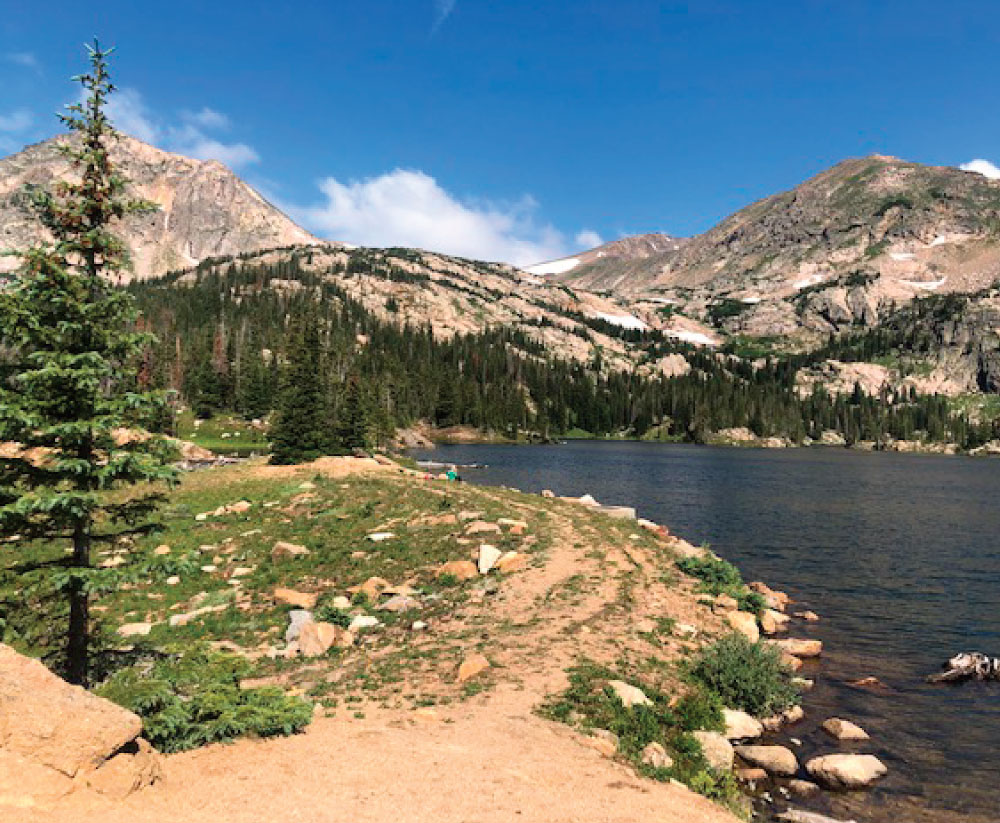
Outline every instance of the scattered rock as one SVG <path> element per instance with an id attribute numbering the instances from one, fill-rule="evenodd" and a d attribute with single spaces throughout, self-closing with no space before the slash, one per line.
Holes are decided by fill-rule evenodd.
<path id="1" fill-rule="evenodd" d="M 794 724 L 799 722 L 805 718 L 805 711 L 801 705 L 795 705 L 784 711 L 781 716 L 785 724 Z"/>
<path id="2" fill-rule="evenodd" d="M 421 602 L 416 598 L 407 594 L 399 594 L 390 598 L 379 606 L 377 610 L 398 613 L 414 610 L 422 608 Z"/>
<path id="3" fill-rule="evenodd" d="M 463 683 L 489 669 L 491 665 L 485 656 L 479 653 L 475 653 L 465 657 L 462 661 L 459 667 L 457 677 L 459 683 Z"/>
<path id="4" fill-rule="evenodd" d="M 641 762 L 645 765 L 659 769 L 668 769 L 673 767 L 674 761 L 669 755 L 663 745 L 657 742 L 651 742 L 641 751 Z"/>
<path id="5" fill-rule="evenodd" d="M 830 718 L 822 724 L 823 730 L 838 740 L 843 741 L 862 741 L 871 739 L 869 734 L 861 727 L 849 721 L 838 718 Z"/>
<path id="6" fill-rule="evenodd" d="M 494 567 L 502 555 L 502 552 L 494 546 L 487 544 L 483 544 L 479 547 L 478 554 L 478 570 L 480 574 L 484 575 L 489 573 Z"/>
<path id="7" fill-rule="evenodd" d="M 379 619 L 373 616 L 363 615 L 359 615 L 353 618 L 348 628 L 349 631 L 353 633 L 361 630 L 375 628 L 381 625 Z"/>
<path id="8" fill-rule="evenodd" d="M 723 716 L 725 724 L 725 735 L 728 740 L 756 739 L 762 735 L 764 729 L 761 723 L 749 714 L 743 711 L 730 709 L 723 709 Z"/>
<path id="9" fill-rule="evenodd" d="M 808 622 L 817 622 L 821 619 L 816 613 L 810 610 L 807 610 L 802 612 L 798 612 L 796 616 Z"/>
<path id="10" fill-rule="evenodd" d="M 207 564 L 200 567 L 200 570 L 205 573 L 213 573 L 218 570 L 216 564 Z"/>
<path id="11" fill-rule="evenodd" d="M 349 609 L 351 605 L 350 599 L 343 595 L 339 595 L 334 597 L 331 602 L 334 609 L 343 610 Z"/>
<path id="12" fill-rule="evenodd" d="M 305 481 L 298 485 L 299 490 L 307 491 L 316 490 L 316 484 L 310 481 Z"/>
<path id="13" fill-rule="evenodd" d="M 768 773 L 783 776 L 794 776 L 798 770 L 798 762 L 794 753 L 785 747 L 776 745 L 745 745 L 735 747 L 736 754 L 748 764 L 765 769 Z"/>
<path id="14" fill-rule="evenodd" d="M 555 493 L 551 490 L 545 489 L 541 491 L 541 495 L 543 498 L 552 499 L 556 497 Z"/>
<path id="15" fill-rule="evenodd" d="M 255 571 L 255 565 L 250 567 L 236 567 L 231 573 L 231 578 L 238 578 L 247 576 L 251 574 Z"/>
<path id="16" fill-rule="evenodd" d="M 366 539 L 372 542 L 382 542 L 394 538 L 395 534 L 392 532 L 376 532 L 367 535 Z"/>
<path id="17" fill-rule="evenodd" d="M 798 677 L 793 677 L 791 683 L 797 688 L 802 691 L 809 691 L 815 686 L 815 680 Z"/>
<path id="18" fill-rule="evenodd" d="M 784 612 L 791 600 L 786 593 L 778 591 L 772 589 L 764 583 L 759 581 L 748 583 L 749 588 L 763 597 L 768 608 L 770 608 L 780 612 Z"/>
<path id="19" fill-rule="evenodd" d="M 814 795 L 820 791 L 820 787 L 816 784 L 810 781 L 801 779 L 793 779 L 788 782 L 787 787 L 792 794 L 801 797 L 806 797 Z"/>
<path id="20" fill-rule="evenodd" d="M 706 731 L 695 731 L 691 734 L 698 742 L 707 763 L 714 769 L 725 772 L 732 769 L 734 761 L 734 748 L 724 736 L 716 732 Z"/>
<path id="21" fill-rule="evenodd" d="M 154 555 L 159 556 L 163 556 L 171 554 L 171 546 L 164 544 L 159 546 L 154 549 Z"/>
<path id="22" fill-rule="evenodd" d="M 758 642 L 760 638 L 760 633 L 755 616 L 749 613 L 740 611 L 726 612 L 726 619 L 731 627 L 736 631 L 741 633 L 752 643 Z"/>
<path id="23" fill-rule="evenodd" d="M 517 528 L 524 530 L 528 529 L 528 522 L 521 520 L 506 518 L 498 518 L 497 523 L 500 527 Z"/>
<path id="24" fill-rule="evenodd" d="M 292 543 L 284 541 L 277 541 L 272 548 L 271 555 L 272 561 L 277 562 L 283 560 L 306 555 L 310 553 L 309 549 L 302 545 Z"/>
<path id="25" fill-rule="evenodd" d="M 169 577 L 165 581 L 166 584 L 171 586 L 176 585 L 180 583 L 180 576 L 174 575 Z"/>
<path id="26" fill-rule="evenodd" d="M 892 693 L 893 689 L 873 675 L 863 678 L 847 682 L 847 686 L 881 694 L 887 694 Z"/>
<path id="27" fill-rule="evenodd" d="M 790 809 L 778 815 L 778 819 L 784 823 L 857 823 L 853 819 L 848 821 L 842 821 L 817 813 L 799 810 Z"/>
<path id="28" fill-rule="evenodd" d="M 501 528 L 499 525 L 480 520 L 475 520 L 467 525 L 465 531 L 466 535 L 470 535 L 493 533 L 501 533 Z"/>
<path id="29" fill-rule="evenodd" d="M 294 641 L 298 638 L 303 625 L 313 621 L 313 616 L 310 611 L 302 609 L 295 609 L 289 612 L 289 625 L 286 630 L 285 637 L 286 642 L 290 642 Z"/>
<path id="30" fill-rule="evenodd" d="M 781 652 L 780 657 L 780 662 L 792 672 L 798 672 L 804 665 L 803 661 L 799 658 L 785 652 Z"/>
<path id="31" fill-rule="evenodd" d="M 501 556 L 496 562 L 495 567 L 498 571 L 504 574 L 510 574 L 528 567 L 528 555 L 517 551 L 508 551 Z"/>
<path id="32" fill-rule="evenodd" d="M 299 653 L 305 657 L 315 657 L 323 655 L 332 647 L 344 648 L 353 645 L 355 637 L 351 632 L 331 623 L 308 621 L 302 625 L 297 641 Z"/>
<path id="33" fill-rule="evenodd" d="M 787 630 L 790 620 L 787 615 L 773 609 L 765 609 L 760 617 L 760 625 L 765 634 L 772 635 Z"/>
<path id="34" fill-rule="evenodd" d="M 348 588 L 348 592 L 364 594 L 370 602 L 376 602 L 382 593 L 382 592 L 391 587 L 391 583 L 383 578 L 375 576 L 369 578 L 360 585 Z"/>
<path id="35" fill-rule="evenodd" d="M 698 629 L 694 626 L 684 623 L 678 623 L 673 626 L 673 631 L 678 637 L 685 638 L 690 638 L 695 637 L 698 633 Z"/>
<path id="36" fill-rule="evenodd" d="M 421 631 L 426 629 L 428 625 L 424 620 L 418 620 L 413 622 L 411 626 L 411 630 L 416 631 Z"/>
<path id="37" fill-rule="evenodd" d="M 717 596 L 714 601 L 713 608 L 716 612 L 726 612 L 738 610 L 738 601 L 729 595 L 722 593 Z"/>
<path id="38" fill-rule="evenodd" d="M 224 611 L 228 608 L 228 604 L 218 604 L 220 605 L 201 607 L 188 612 L 171 616 L 168 622 L 171 627 L 177 627 L 186 625 L 199 617 L 212 613 Z"/>
<path id="39" fill-rule="evenodd" d="M 448 562 L 439 567 L 435 574 L 437 578 L 448 576 L 452 576 L 461 581 L 467 580 L 475 578 L 479 575 L 478 570 L 476 565 L 470 561 L 464 560 L 457 560 Z"/>
<path id="40" fill-rule="evenodd" d="M 642 690 L 623 681 L 618 680 L 614 680 L 607 683 L 615 695 L 621 702 L 625 708 L 631 708 L 637 705 L 651 705 L 652 701 L 648 698 Z"/>
<path id="41" fill-rule="evenodd" d="M 813 639 L 799 639 L 787 638 L 789 639 L 773 640 L 766 641 L 783 652 L 798 658 L 813 658 L 821 655 L 823 647 L 822 641 Z"/>
<path id="42" fill-rule="evenodd" d="M 735 769 L 734 773 L 737 779 L 746 782 L 758 782 L 767 779 L 768 775 L 765 769 L 757 767 L 745 767 Z"/>
<path id="43" fill-rule="evenodd" d="M 887 768 L 876 756 L 868 754 L 833 754 L 813 758 L 806 763 L 806 769 L 813 778 L 827 787 L 841 789 L 851 789 L 867 787 L 887 773 Z"/>
<path id="44" fill-rule="evenodd" d="M 153 624 L 148 622 L 137 622 L 123 625 L 117 629 L 117 633 L 122 637 L 145 636 L 150 634 Z"/>
<path id="45" fill-rule="evenodd" d="M 275 601 L 281 604 L 293 606 L 300 609 L 310 610 L 314 608 L 318 599 L 318 594 L 302 592 L 292 589 L 279 587 L 274 590 L 273 595 Z"/>

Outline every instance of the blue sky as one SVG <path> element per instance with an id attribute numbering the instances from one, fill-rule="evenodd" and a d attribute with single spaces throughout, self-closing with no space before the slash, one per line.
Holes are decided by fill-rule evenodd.
<path id="1" fill-rule="evenodd" d="M 957 165 L 979 158 L 1000 163 L 999 50 L 995 3 L 784 0 L 678 2 L 517 0 L 366 0 L 362 2 L 116 2 L 0 2 L 0 154 L 57 132 L 52 113 L 75 93 L 67 78 L 83 66 L 82 42 L 95 35 L 118 48 L 113 67 L 120 88 L 115 109 L 118 126 L 168 149 L 222 160 L 318 234 L 355 243 L 417 246 L 524 264 L 639 231 L 696 234 L 753 200 L 792 186 L 845 157 L 879 152 L 927 163 Z"/>

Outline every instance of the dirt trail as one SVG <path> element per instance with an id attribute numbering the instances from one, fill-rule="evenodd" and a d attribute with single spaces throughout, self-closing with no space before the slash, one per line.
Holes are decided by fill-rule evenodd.
<path id="1" fill-rule="evenodd" d="M 437 718 L 422 719 L 423 712 L 372 713 L 364 719 L 319 719 L 302 735 L 263 742 L 243 741 L 227 746 L 217 745 L 167 758 L 164 780 L 116 805 L 88 793 L 77 793 L 50 811 L 5 812 L 4 821 L 101 821 L 105 823 L 274 823 L 285 820 L 300 823 L 397 823 L 508 823 L 513 820 L 577 823 L 655 821 L 662 823 L 734 823 L 735 817 L 684 787 L 640 779 L 629 769 L 580 744 L 571 730 L 522 712 L 518 693 L 511 687 L 501 687 L 486 700 L 436 712 Z"/>
<path id="2" fill-rule="evenodd" d="M 76 792 L 48 810 L 3 811 L 3 823 L 18 821 L 241 823 L 268 821 L 382 823 L 401 821 L 448 823 L 507 821 L 656 821 L 660 823 L 733 823 L 737 818 L 682 786 L 639 778 L 629 767 L 600 755 L 568 727 L 542 719 L 533 712 L 545 698 L 566 686 L 566 669 L 583 657 L 611 664 L 625 652 L 674 658 L 679 645 L 673 638 L 653 645 L 641 622 L 667 616 L 711 629 L 715 619 L 686 586 L 660 580 L 671 559 L 612 537 L 583 508 L 567 503 L 515 503 L 489 488 L 475 493 L 505 506 L 511 513 L 543 519 L 552 535 L 542 561 L 504 579 L 497 593 L 463 605 L 437 636 L 470 651 L 481 648 L 493 664 L 488 674 L 493 687 L 471 698 L 426 710 L 369 700 L 358 718 L 344 705 L 334 717 L 318 717 L 304 734 L 262 742 L 250 740 L 164 757 L 164 780 L 116 804 L 88 792 Z M 337 477 L 371 471 L 400 474 L 398 469 L 341 457 L 305 467 L 255 467 L 254 476 L 282 477 L 315 472 Z M 408 686 L 419 681 L 421 694 L 456 695 L 453 670 L 443 679 L 432 671 L 407 673 Z M 371 651 L 368 664 L 394 650 L 385 648 Z M 432 642 L 427 636 L 407 642 Z"/>

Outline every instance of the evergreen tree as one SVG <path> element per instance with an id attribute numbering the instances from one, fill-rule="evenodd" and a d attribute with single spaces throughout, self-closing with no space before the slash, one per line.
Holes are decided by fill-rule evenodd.
<path id="1" fill-rule="evenodd" d="M 110 229 L 125 214 L 151 207 L 125 197 L 125 180 L 113 170 L 107 147 L 116 135 L 105 114 L 106 97 L 114 91 L 107 70 L 108 52 L 95 43 L 90 52 L 91 71 L 77 78 L 87 94 L 83 103 L 71 105 L 61 119 L 74 136 L 60 148 L 76 171 L 76 179 L 36 195 L 37 214 L 54 236 L 55 245 L 38 245 L 21 254 L 22 263 L 8 290 L 0 296 L 0 332 L 8 361 L 7 376 L 0 384 L 0 441 L 14 441 L 21 449 L 0 459 L 0 537 L 69 541 L 72 551 L 61 568 L 52 572 L 51 583 L 69 598 L 69 623 L 63 668 L 68 680 L 85 685 L 88 681 L 91 631 L 88 598 L 109 572 L 92 567 L 94 544 L 114 541 L 150 528 L 150 518 L 163 497 L 160 481 L 171 482 L 175 474 L 168 464 L 173 450 L 162 437 L 139 431 L 162 413 L 164 397 L 140 390 L 136 376 L 150 336 L 135 330 L 136 312 L 131 296 L 111 283 L 127 266 L 126 249 Z M 140 483 L 149 484 L 125 498 L 110 495 L 111 491 Z"/>
<path id="2" fill-rule="evenodd" d="M 289 464 L 313 460 L 329 452 L 328 442 L 329 414 L 322 379 L 322 347 L 317 319 L 313 312 L 307 312 L 293 331 L 278 402 L 278 411 L 271 431 L 272 463 Z"/>
<path id="3" fill-rule="evenodd" d="M 339 451 L 349 452 L 355 449 L 366 449 L 369 443 L 369 416 L 363 396 L 359 377 L 355 374 L 350 374 L 345 383 L 344 392 L 337 418 L 335 441 Z"/>

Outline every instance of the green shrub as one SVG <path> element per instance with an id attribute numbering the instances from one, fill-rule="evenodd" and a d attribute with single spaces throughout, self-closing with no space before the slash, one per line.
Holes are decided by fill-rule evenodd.
<path id="1" fill-rule="evenodd" d="M 692 665 L 691 676 L 698 683 L 717 695 L 725 706 L 743 710 L 755 716 L 764 717 L 778 713 L 797 703 L 801 697 L 791 681 L 791 671 L 780 661 L 780 652 L 772 646 L 752 643 L 742 635 L 733 633 L 703 649 Z"/>
<path id="2" fill-rule="evenodd" d="M 250 667 L 243 659 L 201 650 L 197 650 L 147 664 L 140 664 L 119 671 L 97 690 L 98 694 L 134 712 L 143 718 L 144 735 L 158 749 L 165 752 L 174 752 L 248 735 L 259 737 L 291 734 L 304 728 L 312 719 L 312 706 L 301 699 L 288 697 L 278 688 L 241 689 L 239 683 Z"/>
<path id="3" fill-rule="evenodd" d="M 758 614 L 765 608 L 765 602 L 762 596 L 747 589 L 740 572 L 733 564 L 709 555 L 703 558 L 695 557 L 680 558 L 675 565 L 684 573 L 701 581 L 700 591 L 713 595 L 727 594 L 737 600 L 738 606 L 741 610 Z"/>
<path id="4" fill-rule="evenodd" d="M 684 696 L 678 701 L 674 708 L 678 726 L 685 731 L 705 730 L 722 731 L 725 727 L 722 711 L 723 705 L 718 695 L 714 692 L 698 688 L 695 692 Z"/>

